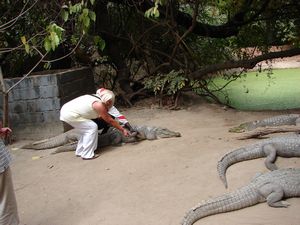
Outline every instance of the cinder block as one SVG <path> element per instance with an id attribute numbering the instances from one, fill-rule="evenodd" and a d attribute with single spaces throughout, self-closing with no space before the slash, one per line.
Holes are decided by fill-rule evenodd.
<path id="1" fill-rule="evenodd" d="M 34 78 L 34 82 L 36 82 L 39 86 L 43 86 L 56 85 L 57 83 L 57 75 L 55 74 L 52 74 L 48 75 L 43 75 L 35 76 Z"/>
<path id="2" fill-rule="evenodd" d="M 60 110 L 62 105 L 61 102 L 60 98 L 55 97 L 57 98 L 52 98 L 53 109 L 58 110 Z"/>
<path id="3" fill-rule="evenodd" d="M 52 103 L 54 102 L 53 99 L 49 98 L 45 99 L 38 99 L 37 102 L 37 112 L 41 112 L 55 110 L 56 106 L 56 105 Z"/>
<path id="4" fill-rule="evenodd" d="M 39 90 L 40 94 L 40 97 L 43 98 L 51 98 L 58 97 L 59 95 L 58 89 L 57 85 L 50 85 L 46 86 L 47 85 L 39 87 L 40 91 Z"/>
<path id="5" fill-rule="evenodd" d="M 46 99 L 28 100 L 26 102 L 26 108 L 25 112 L 31 113 L 36 112 L 40 112 L 56 110 L 60 110 L 61 107 L 60 100 L 59 98 L 48 98 Z"/>
<path id="6" fill-rule="evenodd" d="M 12 89 L 8 94 L 8 100 L 9 102 L 13 102 L 17 101 L 22 100 L 22 98 L 21 94 L 20 89 Z"/>
<path id="7" fill-rule="evenodd" d="M 17 80 L 20 80 L 18 79 L 4 79 L 4 83 L 7 90 L 14 85 Z"/>
<path id="8" fill-rule="evenodd" d="M 25 100 L 37 99 L 40 98 L 40 90 L 38 86 L 35 86 L 32 88 L 21 89 L 19 90 L 20 94 L 20 99 Z"/>
<path id="9" fill-rule="evenodd" d="M 45 138 L 49 137 L 49 131 L 52 136 L 59 134 L 50 132 L 63 132 L 64 128 L 63 123 L 59 119 L 59 112 L 63 104 L 81 95 L 95 92 L 93 76 L 92 72 L 90 68 L 79 68 L 74 70 L 72 69 L 61 71 L 44 71 L 41 75 L 30 76 L 26 78 L 10 91 L 9 96 L 9 109 L 10 123 L 15 132 L 13 132 L 27 137 L 31 137 L 38 140 L 40 136 L 46 135 Z M 11 79 L 5 79 L 5 83 L 8 89 L 22 78 L 15 78 Z M 1 97 L 0 114 L 3 114 L 2 108 L 3 104 L 3 94 Z"/>
<path id="10" fill-rule="evenodd" d="M 44 120 L 44 122 L 48 123 L 49 122 L 58 122 L 60 121 L 59 117 L 60 115 L 60 111 L 58 110 L 54 110 L 56 111 L 47 111 L 43 112 Z"/>
<path id="11" fill-rule="evenodd" d="M 24 113 L 28 112 L 27 109 L 27 102 L 23 101 L 16 101 L 18 102 L 13 102 L 9 104 L 8 109 L 9 107 L 9 112 L 12 113 Z"/>
<path id="12" fill-rule="evenodd" d="M 29 123 L 34 124 L 41 124 L 45 122 L 45 121 L 44 117 L 43 112 L 34 112 L 36 113 L 31 113 L 30 117 L 28 119 Z"/>

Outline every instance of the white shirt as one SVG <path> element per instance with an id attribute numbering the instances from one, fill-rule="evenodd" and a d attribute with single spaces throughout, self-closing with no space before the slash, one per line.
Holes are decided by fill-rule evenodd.
<path id="1" fill-rule="evenodd" d="M 67 122 L 70 121 L 82 121 L 99 118 L 99 116 L 96 110 L 93 109 L 92 104 L 97 101 L 101 103 L 101 100 L 91 95 L 85 95 L 78 97 L 68 102 L 63 105 L 60 111 L 60 120 Z"/>

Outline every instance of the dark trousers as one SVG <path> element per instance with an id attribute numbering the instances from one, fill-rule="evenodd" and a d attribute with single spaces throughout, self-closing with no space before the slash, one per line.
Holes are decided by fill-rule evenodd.
<path id="1" fill-rule="evenodd" d="M 107 132 L 110 126 L 108 123 L 101 118 L 96 118 L 98 119 L 92 119 L 92 121 L 93 121 L 97 124 L 98 128 L 98 130 L 99 130 L 103 129 L 101 133 L 102 134 L 108 133 Z M 110 116 L 114 119 L 116 117 Z"/>

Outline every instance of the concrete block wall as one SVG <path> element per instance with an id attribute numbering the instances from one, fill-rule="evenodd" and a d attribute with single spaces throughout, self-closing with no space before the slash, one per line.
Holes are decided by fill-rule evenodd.
<path id="1" fill-rule="evenodd" d="M 14 137 L 17 139 L 33 139 L 38 140 L 54 136 L 64 131 L 66 127 L 59 119 L 59 111 L 62 105 L 68 101 L 83 94 L 91 93 L 95 93 L 95 89 L 93 76 L 91 68 L 83 68 L 55 71 L 45 71 L 27 77 L 11 90 L 8 97 L 9 115 L 10 126 L 13 130 Z M 14 78 L 10 79 L 3 79 L 7 90 L 19 81 L 22 78 Z M 3 103 L 3 95 L 0 100 L 1 108 L 1 114 L 3 113 L 2 109 Z"/>

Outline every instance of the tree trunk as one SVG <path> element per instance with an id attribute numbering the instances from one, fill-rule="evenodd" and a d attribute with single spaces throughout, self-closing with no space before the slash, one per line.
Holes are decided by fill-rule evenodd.
<path id="1" fill-rule="evenodd" d="M 114 27 L 109 19 L 110 17 L 107 11 L 107 6 L 105 2 L 98 1 L 97 3 L 95 12 L 97 13 L 96 26 L 96 33 L 100 35 L 106 42 L 106 46 L 105 50 L 110 57 L 110 59 L 115 66 L 117 75 L 116 82 L 118 82 L 120 89 L 127 95 L 133 92 L 130 86 L 130 70 L 128 67 L 124 57 L 120 54 L 122 51 L 122 46 L 128 45 L 129 43 L 124 44 L 122 40 L 117 38 L 118 34 L 114 34 Z"/>

